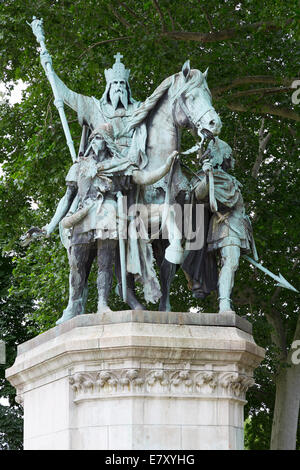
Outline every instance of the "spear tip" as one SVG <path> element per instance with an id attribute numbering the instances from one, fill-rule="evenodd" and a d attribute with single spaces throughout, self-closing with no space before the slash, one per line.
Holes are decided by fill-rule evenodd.
<path id="1" fill-rule="evenodd" d="M 281 274 L 280 272 L 279 275 L 279 281 L 276 285 L 279 287 L 282 287 L 293 291 L 299 293 L 299 291 L 290 284 Z"/>

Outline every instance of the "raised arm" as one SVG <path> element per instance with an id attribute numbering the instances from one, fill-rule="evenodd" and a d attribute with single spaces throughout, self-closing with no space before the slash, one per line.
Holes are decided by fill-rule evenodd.
<path id="1" fill-rule="evenodd" d="M 74 163 L 76 160 L 76 154 L 73 141 L 70 132 L 67 120 L 64 111 L 64 102 L 77 111 L 79 120 L 82 125 L 84 120 L 90 125 L 89 115 L 85 116 L 86 112 L 86 105 L 84 97 L 82 99 L 80 94 L 74 92 L 68 89 L 55 73 L 52 66 L 52 59 L 46 47 L 43 25 L 43 20 L 33 17 L 33 20 L 30 25 L 35 36 L 41 48 L 40 58 L 41 62 L 51 86 L 55 99 L 54 103 L 58 110 L 68 146 Z M 92 108 L 88 102 L 88 108 L 91 108 L 91 113 L 93 109 L 93 104 Z M 93 102 L 92 97 L 87 99 Z"/>
<path id="2" fill-rule="evenodd" d="M 51 65 L 51 73 L 56 85 L 59 97 L 63 100 L 63 102 L 73 109 L 79 114 L 84 111 L 79 108 L 85 108 L 84 112 L 87 113 L 89 108 L 94 106 L 92 98 L 83 95 L 79 93 L 73 91 L 67 87 L 64 83 L 57 75 L 53 69 L 52 65 L 52 61 L 51 57 L 48 52 L 43 52 L 40 56 L 41 63 L 48 78 L 49 73 L 47 65 L 49 62 Z"/>

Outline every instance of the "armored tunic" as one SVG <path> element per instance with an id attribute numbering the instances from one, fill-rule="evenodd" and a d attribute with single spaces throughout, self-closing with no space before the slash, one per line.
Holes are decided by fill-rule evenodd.
<path id="1" fill-rule="evenodd" d="M 243 252 L 247 252 L 251 250 L 251 246 L 253 242 L 252 227 L 249 219 L 245 212 L 243 198 L 240 189 L 242 185 L 237 179 L 220 168 L 214 170 L 214 186 L 215 196 L 218 206 L 218 211 L 211 216 L 207 239 L 208 251 L 216 250 L 225 246 L 234 245 L 239 246 Z"/>

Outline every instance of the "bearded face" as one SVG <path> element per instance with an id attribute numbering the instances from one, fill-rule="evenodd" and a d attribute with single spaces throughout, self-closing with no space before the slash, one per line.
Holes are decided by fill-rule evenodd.
<path id="1" fill-rule="evenodd" d="M 112 105 L 115 110 L 116 110 L 119 105 L 123 106 L 127 111 L 128 105 L 128 94 L 126 86 L 126 82 L 123 80 L 114 80 L 111 84 L 109 93 L 109 97 Z"/>

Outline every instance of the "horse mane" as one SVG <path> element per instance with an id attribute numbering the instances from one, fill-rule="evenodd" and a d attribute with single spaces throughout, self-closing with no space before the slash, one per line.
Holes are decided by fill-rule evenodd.
<path id="1" fill-rule="evenodd" d="M 159 100 L 170 87 L 174 80 L 174 75 L 165 79 L 146 100 L 136 109 L 130 118 L 127 126 L 124 132 L 125 133 L 129 132 L 132 129 L 136 127 L 143 122 L 149 113 L 155 106 Z"/>
<path id="2" fill-rule="evenodd" d="M 143 122 L 150 112 L 155 106 L 159 100 L 169 88 L 173 87 L 177 81 L 176 80 L 178 76 L 182 75 L 181 73 L 177 73 L 165 79 L 145 101 L 137 109 L 132 115 L 126 128 L 124 132 L 125 133 L 136 127 Z M 175 91 L 171 98 L 173 103 L 182 93 L 190 92 L 203 81 L 203 76 L 201 72 L 197 69 L 193 69 L 190 73 L 191 78 L 183 82 L 183 84 L 179 83 L 181 85 Z"/>
<path id="3" fill-rule="evenodd" d="M 194 88 L 197 87 L 205 80 L 203 75 L 200 70 L 196 69 L 192 69 L 190 72 L 190 78 L 187 79 L 189 80 L 185 80 L 178 85 L 180 85 L 171 98 L 172 102 L 174 102 L 177 98 L 183 94 L 189 95 Z"/>

